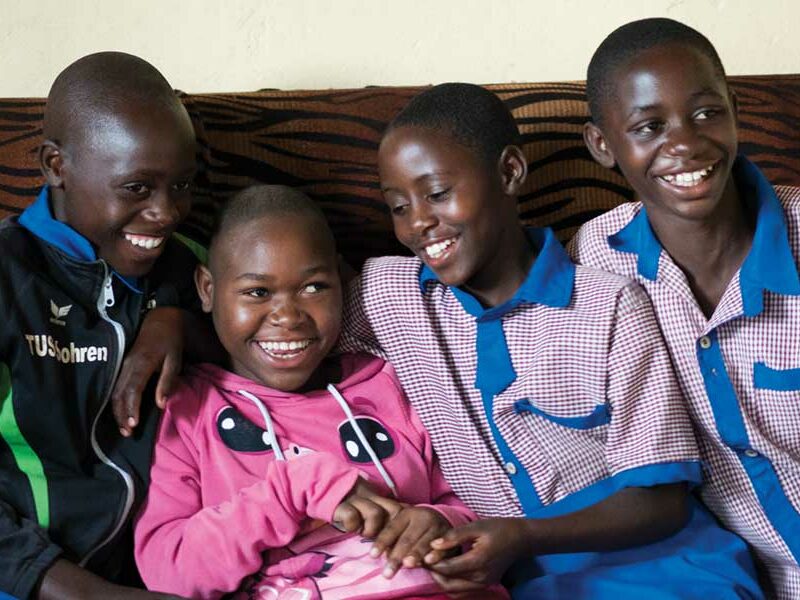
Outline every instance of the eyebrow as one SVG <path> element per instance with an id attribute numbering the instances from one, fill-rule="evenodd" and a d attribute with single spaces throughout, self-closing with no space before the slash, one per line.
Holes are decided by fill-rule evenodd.
<path id="1" fill-rule="evenodd" d="M 724 98 L 720 93 L 713 89 L 708 87 L 705 87 L 690 95 L 690 99 L 695 99 L 702 96 L 713 96 L 720 99 Z M 650 104 L 633 107 L 628 116 L 629 118 L 637 114 L 653 110 L 659 107 L 659 104 Z"/>
<path id="2" fill-rule="evenodd" d="M 444 175 L 447 176 L 453 174 L 449 171 L 442 170 L 440 171 L 436 171 L 432 173 L 425 173 L 417 177 L 413 180 L 415 184 L 421 182 L 440 176 Z M 382 187 L 380 192 L 385 193 L 396 189 L 392 187 Z"/>
<path id="3" fill-rule="evenodd" d="M 243 273 L 234 278 L 236 281 L 243 280 L 247 280 L 262 281 L 266 282 L 275 278 L 269 274 L 259 273 Z M 307 277 L 318 273 L 328 271 L 330 266 L 323 264 L 319 264 L 302 270 L 303 276 Z"/>

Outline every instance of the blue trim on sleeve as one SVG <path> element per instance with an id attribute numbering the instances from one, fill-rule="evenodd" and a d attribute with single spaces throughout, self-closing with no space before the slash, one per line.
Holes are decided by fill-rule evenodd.
<path id="1" fill-rule="evenodd" d="M 533 405 L 529 399 L 519 399 L 514 404 L 514 409 L 517 414 L 524 412 L 528 412 L 565 427 L 585 430 L 610 423 L 610 413 L 606 404 L 597 405 L 593 411 L 589 414 L 584 416 L 570 417 L 561 417 L 549 414 Z"/>
<path id="2" fill-rule="evenodd" d="M 754 387 L 760 389 L 767 389 L 777 391 L 793 391 L 800 390 L 800 368 L 778 370 L 770 368 L 763 362 L 754 363 Z"/>
<path id="3" fill-rule="evenodd" d="M 597 482 L 556 502 L 531 513 L 526 512 L 526 516 L 534 519 L 551 518 L 561 516 L 578 511 L 598 503 L 627 487 L 650 487 L 667 484 L 686 482 L 693 486 L 700 484 L 702 480 L 702 467 L 699 461 L 687 461 L 683 462 L 666 463 L 647 465 L 626 470 Z"/>

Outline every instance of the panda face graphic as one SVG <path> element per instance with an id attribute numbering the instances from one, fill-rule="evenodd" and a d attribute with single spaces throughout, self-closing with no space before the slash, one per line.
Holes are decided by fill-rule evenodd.
<path id="1" fill-rule="evenodd" d="M 232 450 L 239 452 L 257 453 L 271 451 L 270 437 L 266 430 L 257 426 L 246 418 L 232 406 L 227 406 L 219 411 L 216 420 L 217 431 L 224 444 Z"/>
<path id="2" fill-rule="evenodd" d="M 383 460 L 393 455 L 395 451 L 395 445 L 386 428 L 376 419 L 361 416 L 354 418 L 379 460 Z M 344 454 L 348 460 L 358 463 L 368 463 L 372 461 L 367 451 L 363 446 L 358 437 L 355 430 L 349 421 L 344 421 L 338 428 Z"/>
<path id="3" fill-rule="evenodd" d="M 236 452 L 251 453 L 261 453 L 269 451 L 273 451 L 267 431 L 254 424 L 232 406 L 228 406 L 221 409 L 217 414 L 216 421 L 217 432 L 225 446 Z M 282 447 L 284 458 L 289 461 L 314 452 L 314 450 L 289 441 L 287 447 Z"/>

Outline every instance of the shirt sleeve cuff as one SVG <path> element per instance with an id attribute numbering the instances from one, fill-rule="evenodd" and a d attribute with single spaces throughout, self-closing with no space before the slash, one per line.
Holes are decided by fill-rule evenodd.
<path id="1" fill-rule="evenodd" d="M 61 548 L 55 545 L 51 544 L 44 548 L 42 552 L 24 566 L 21 570 L 13 588 L 9 591 L 12 595 L 18 598 L 34 598 L 34 592 L 41 582 L 45 574 L 53 564 L 62 554 Z"/>
<path id="2" fill-rule="evenodd" d="M 601 480 L 537 511 L 526 516 L 530 518 L 551 518 L 565 515 L 591 506 L 611 496 L 621 490 L 628 487 L 649 487 L 677 483 L 688 483 L 692 488 L 702 482 L 702 467 L 700 461 L 682 461 L 647 465 L 635 467 L 618 472 L 614 475 Z"/>

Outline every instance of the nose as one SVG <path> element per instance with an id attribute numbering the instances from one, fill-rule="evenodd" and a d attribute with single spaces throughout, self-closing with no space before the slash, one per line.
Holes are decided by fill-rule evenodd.
<path id="1" fill-rule="evenodd" d="M 694 154 L 697 149 L 699 140 L 693 125 L 688 123 L 681 123 L 671 127 L 668 131 L 666 141 L 664 146 L 665 150 L 669 155 L 676 156 L 686 156 Z"/>
<path id="2" fill-rule="evenodd" d="M 268 316 L 270 325 L 287 329 L 293 329 L 300 325 L 304 319 L 304 313 L 291 298 L 278 298 L 276 297 L 271 311 Z"/>
<path id="3" fill-rule="evenodd" d="M 170 227 L 180 222 L 189 208 L 188 197 L 179 195 L 167 190 L 158 190 L 152 194 L 150 203 L 145 211 L 146 218 L 157 223 L 162 227 Z"/>
<path id="4" fill-rule="evenodd" d="M 437 221 L 436 215 L 429 203 L 423 199 L 421 200 L 410 202 L 409 208 L 410 212 L 409 219 L 410 228 L 418 235 L 422 234 L 428 229 L 436 225 Z"/>

